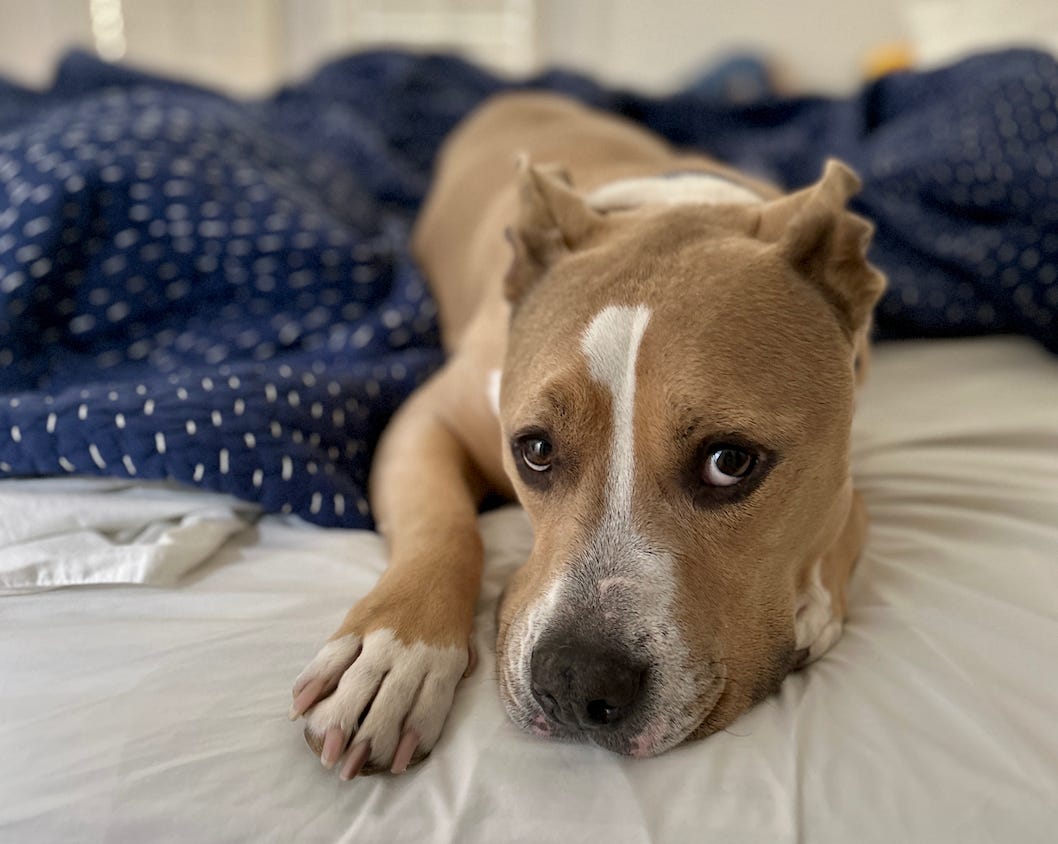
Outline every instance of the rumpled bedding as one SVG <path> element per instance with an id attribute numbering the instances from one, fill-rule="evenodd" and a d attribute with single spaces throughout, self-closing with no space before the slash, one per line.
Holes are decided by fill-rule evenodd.
<path id="1" fill-rule="evenodd" d="M 844 99 L 782 98 L 764 90 L 750 103 L 733 101 L 710 76 L 665 99 L 606 89 L 584 77 L 558 71 L 515 84 L 454 58 L 382 52 L 360 54 L 325 65 L 313 78 L 258 102 L 237 102 L 209 91 L 72 55 L 61 64 L 51 90 L 37 94 L 0 81 L 0 478 L 81 475 L 180 482 L 252 502 L 269 512 L 293 513 L 323 526 L 370 527 L 365 487 L 370 457 L 382 427 L 402 399 L 441 364 L 434 302 L 407 251 L 408 232 L 442 138 L 474 106 L 498 90 L 529 86 L 557 90 L 641 121 L 681 145 L 693 146 L 792 188 L 815 180 L 826 156 L 839 155 L 860 171 L 866 186 L 854 206 L 879 226 L 871 257 L 890 276 L 892 287 L 879 308 L 878 329 L 882 339 L 1024 333 L 1058 353 L 1058 66 L 1051 57 L 1029 50 L 975 57 L 940 71 L 891 75 Z"/>
<path id="2" fill-rule="evenodd" d="M 0 596 L 26 593 L 76 585 L 146 584 L 169 587 L 207 560 L 231 537 L 249 527 L 257 514 L 255 506 L 224 495 L 117 478 L 56 478 L 10 480 L 0 484 Z"/>
<path id="3" fill-rule="evenodd" d="M 1053 844 L 1058 803 L 1058 675 L 1058 362 L 1020 338 L 894 343 L 879 349 L 854 422 L 853 471 L 871 512 L 870 539 L 851 579 L 846 630 L 832 651 L 723 731 L 646 761 L 621 757 L 593 746 L 547 741 L 519 731 L 506 715 L 496 688 L 496 605 L 501 589 L 532 547 L 532 528 L 520 508 L 502 508 L 480 519 L 487 563 L 474 625 L 480 665 L 459 687 L 445 731 L 430 758 L 401 777 L 371 776 L 345 784 L 319 764 L 287 717 L 291 683 L 354 600 L 368 593 L 387 563 L 384 542 L 369 531 L 326 531 L 271 514 L 234 538 L 176 589 L 65 589 L 0 603 L 0 842 L 9 843 L 137 844 L 141 842 L 409 844 L 527 842 L 642 844 L 713 842 L 723 844 Z"/>

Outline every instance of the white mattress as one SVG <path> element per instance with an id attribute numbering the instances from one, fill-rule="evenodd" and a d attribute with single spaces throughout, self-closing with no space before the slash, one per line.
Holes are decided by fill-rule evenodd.
<path id="1" fill-rule="evenodd" d="M 723 733 L 647 761 L 627 760 L 587 746 L 556 744 L 520 733 L 508 722 L 499 703 L 491 661 L 494 604 L 504 579 L 522 560 L 531 541 L 527 523 L 515 507 L 482 517 L 489 559 L 477 633 L 482 665 L 460 688 L 452 717 L 432 758 L 403 777 L 372 777 L 345 784 L 315 761 L 286 715 L 291 682 L 356 597 L 365 593 L 384 567 L 380 541 L 371 534 L 316 530 L 271 517 L 230 540 L 215 558 L 174 587 L 86 587 L 0 599 L 0 841 L 7 842 L 511 841 L 920 842 L 1054 842 L 1058 828 L 1058 363 L 1021 340 L 995 339 L 883 347 L 856 419 L 855 470 L 873 518 L 868 547 L 853 580 L 848 630 L 831 653 Z"/>

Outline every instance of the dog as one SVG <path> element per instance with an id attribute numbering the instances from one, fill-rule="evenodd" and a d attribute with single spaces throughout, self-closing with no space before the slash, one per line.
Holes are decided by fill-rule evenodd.
<path id="1" fill-rule="evenodd" d="M 531 555 L 506 586 L 498 607 L 497 664 L 501 695 L 512 721 L 535 735 L 592 742 L 620 754 L 646 758 L 720 729 L 776 690 L 789 672 L 819 658 L 841 635 L 847 581 L 865 540 L 868 516 L 850 476 L 849 447 L 855 388 L 864 375 L 871 315 L 886 280 L 865 258 L 873 226 L 845 208 L 860 182 L 847 166 L 831 160 L 817 183 L 789 195 L 699 155 L 682 153 L 633 123 L 549 94 L 522 92 L 495 96 L 466 119 L 447 140 L 411 242 L 437 300 L 448 363 L 403 404 L 380 440 L 371 475 L 371 503 L 388 546 L 389 567 L 294 683 L 291 719 L 304 715 L 307 743 L 342 779 L 377 771 L 401 772 L 430 752 L 440 735 L 458 683 L 473 667 L 472 629 L 484 554 L 476 523 L 478 503 L 491 491 L 521 501 L 535 531 Z"/>

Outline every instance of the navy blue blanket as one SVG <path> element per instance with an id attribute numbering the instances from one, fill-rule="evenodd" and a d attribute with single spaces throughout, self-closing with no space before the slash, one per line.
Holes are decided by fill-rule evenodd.
<path id="1" fill-rule="evenodd" d="M 314 78 L 262 102 L 240 103 L 207 91 L 71 55 L 62 65 L 52 90 L 38 94 L 0 82 L 0 478 L 73 473 L 177 480 L 258 502 L 268 511 L 293 512 L 322 525 L 370 526 L 365 487 L 370 456 L 381 429 L 400 401 L 441 363 L 434 304 L 407 252 L 407 235 L 441 138 L 473 105 L 509 84 L 459 60 L 379 52 L 327 64 Z M 943 71 L 887 77 L 847 99 L 762 97 L 747 105 L 726 100 L 714 77 L 664 100 L 608 90 L 580 76 L 552 72 L 531 82 L 639 119 L 677 143 L 696 147 L 793 188 L 816 179 L 826 156 L 839 155 L 862 173 L 866 185 L 855 206 L 879 224 L 872 259 L 889 274 L 893 286 L 880 307 L 878 326 L 883 339 L 1020 332 L 1058 352 L 1058 69 L 1051 58 L 1028 51 L 977 57 Z"/>

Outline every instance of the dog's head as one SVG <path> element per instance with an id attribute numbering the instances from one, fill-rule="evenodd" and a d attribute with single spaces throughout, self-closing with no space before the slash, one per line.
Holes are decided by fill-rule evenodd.
<path id="1" fill-rule="evenodd" d="M 503 699 L 516 723 L 541 735 L 587 739 L 616 752 L 646 757 L 721 728 L 775 689 L 790 670 L 820 655 L 837 637 L 844 612 L 844 585 L 863 540 L 864 518 L 850 481 L 849 446 L 853 393 L 873 305 L 885 281 L 864 259 L 872 227 L 844 207 L 859 182 L 845 166 L 831 161 L 819 183 L 796 194 L 751 205 L 646 207 L 622 213 L 598 213 L 556 173 L 522 165 L 520 217 L 509 234 L 515 256 L 506 282 L 513 315 L 500 397 L 506 468 L 534 527 L 531 557 L 509 582 L 499 609 L 498 661 Z"/>

